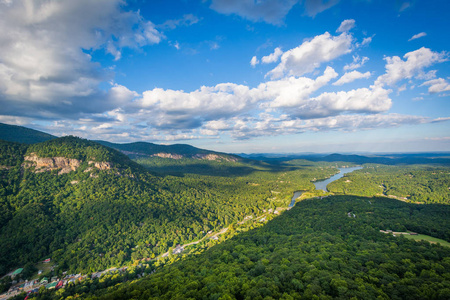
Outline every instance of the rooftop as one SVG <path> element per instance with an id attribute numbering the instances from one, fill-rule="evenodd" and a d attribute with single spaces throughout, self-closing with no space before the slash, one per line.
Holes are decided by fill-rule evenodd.
<path id="1" fill-rule="evenodd" d="M 23 270 L 23 268 L 19 268 L 15 270 L 12 274 L 12 275 L 16 275 L 20 274 Z"/>

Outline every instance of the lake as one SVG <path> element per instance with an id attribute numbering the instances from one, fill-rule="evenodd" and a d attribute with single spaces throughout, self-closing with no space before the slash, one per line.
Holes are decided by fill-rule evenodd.
<path id="1" fill-rule="evenodd" d="M 340 172 L 336 174 L 325 180 L 324 180 L 313 182 L 315 186 L 316 190 L 322 190 L 326 192 L 328 192 L 326 188 L 327 185 L 332 182 L 341 178 L 346 174 L 352 172 L 356 170 L 362 169 L 362 167 L 358 166 L 356 167 L 343 168 L 339 168 Z M 289 205 L 289 207 L 293 207 L 296 203 L 296 199 L 302 195 L 304 191 L 296 191 L 293 196 Z"/>
<path id="2" fill-rule="evenodd" d="M 341 178 L 346 174 L 352 172 L 356 170 L 362 169 L 362 167 L 358 166 L 357 167 L 341 168 L 339 168 L 340 172 L 336 174 L 325 180 L 313 182 L 315 186 L 316 190 L 322 190 L 326 192 L 328 192 L 328 190 L 326 188 L 327 185 L 332 182 Z"/>

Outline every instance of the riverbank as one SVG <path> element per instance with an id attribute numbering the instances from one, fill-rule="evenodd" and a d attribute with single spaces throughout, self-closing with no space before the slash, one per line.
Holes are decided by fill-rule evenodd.
<path id="1" fill-rule="evenodd" d="M 326 188 L 328 184 L 341 178 L 346 174 L 350 173 L 357 170 L 363 169 L 363 167 L 361 166 L 358 166 L 354 167 L 348 167 L 338 168 L 340 172 L 336 174 L 327 179 L 313 182 L 315 186 L 316 190 L 321 190 L 325 192 L 329 192 Z"/>

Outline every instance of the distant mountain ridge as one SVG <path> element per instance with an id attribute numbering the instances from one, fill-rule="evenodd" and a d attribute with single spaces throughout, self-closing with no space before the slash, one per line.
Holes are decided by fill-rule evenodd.
<path id="1" fill-rule="evenodd" d="M 105 146 L 118 150 L 132 158 L 152 157 L 156 156 L 156 157 L 177 159 L 188 158 L 195 159 L 218 160 L 222 160 L 236 162 L 242 159 L 239 156 L 235 155 L 218 152 L 197 148 L 193 146 L 185 144 L 161 145 L 145 142 L 124 143 L 126 144 L 113 143 L 99 140 L 96 142 Z"/>
<path id="2" fill-rule="evenodd" d="M 99 140 L 94 141 L 95 142 L 108 147 L 118 150 L 132 159 L 158 157 L 162 158 L 181 159 L 185 158 L 190 159 L 223 161 L 236 162 L 249 159 L 250 160 L 262 161 L 270 163 L 282 163 L 290 160 L 303 159 L 316 162 L 320 161 L 333 162 L 346 162 L 358 164 L 373 163 L 390 165 L 405 164 L 450 164 L 450 153 L 446 152 L 432 153 L 407 153 L 387 154 L 371 155 L 341 154 L 335 153 L 326 155 L 322 154 L 307 153 L 299 154 L 277 154 L 271 153 L 243 154 L 230 154 L 202 149 L 186 144 L 162 145 L 147 142 L 119 143 L 115 143 Z M 56 136 L 36 130 L 25 127 L 0 123 L 0 140 L 25 144 L 35 144 L 58 138 Z"/>
<path id="3" fill-rule="evenodd" d="M 184 158 L 208 160 L 221 160 L 225 161 L 236 162 L 241 160 L 240 156 L 197 148 L 193 146 L 185 144 L 162 145 L 146 142 L 139 142 L 119 144 L 100 140 L 94 141 L 95 142 L 102 145 L 119 151 L 131 158 L 158 157 L 165 158 L 180 159 Z M 59 138 L 50 134 L 21 126 L 11 125 L 0 123 L 0 140 L 25 144 L 35 144 Z"/>
<path id="4" fill-rule="evenodd" d="M 22 126 L 12 125 L 0 123 L 0 140 L 12 142 L 16 142 L 26 144 L 33 144 L 47 141 L 53 139 L 57 138 L 56 136 L 36 130 L 28 128 Z"/>
<path id="5" fill-rule="evenodd" d="M 440 153 L 407 153 L 389 154 L 365 156 L 352 154 L 341 154 L 335 153 L 326 155 L 320 154 L 289 154 L 285 155 L 279 154 L 259 154 L 241 155 L 245 158 L 273 163 L 283 163 L 291 160 L 302 159 L 317 162 L 321 161 L 330 162 L 346 162 L 358 164 L 363 164 L 370 163 L 390 165 L 409 164 L 450 164 L 450 153 L 444 152 Z"/>

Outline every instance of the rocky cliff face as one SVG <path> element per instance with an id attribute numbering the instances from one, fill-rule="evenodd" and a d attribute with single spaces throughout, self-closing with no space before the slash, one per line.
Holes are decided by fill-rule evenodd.
<path id="1" fill-rule="evenodd" d="M 237 158 L 224 156 L 216 154 L 197 154 L 190 157 L 190 158 L 202 160 L 217 161 L 222 161 L 237 162 L 238 160 Z M 184 158 L 188 156 L 186 156 L 178 154 L 166 153 L 157 153 L 152 155 L 153 157 L 157 156 L 163 158 L 180 159 Z"/>
<path id="2" fill-rule="evenodd" d="M 194 156 L 194 158 L 207 160 L 214 161 L 221 160 L 231 162 L 236 162 L 238 161 L 237 158 L 224 156 L 215 154 L 198 154 Z"/>
<path id="3" fill-rule="evenodd" d="M 112 168 L 113 164 L 110 162 L 100 162 L 88 161 L 89 165 L 100 170 L 110 170 Z"/>
<path id="4" fill-rule="evenodd" d="M 58 173 L 59 175 L 71 172 L 76 170 L 80 166 L 81 162 L 80 160 L 67 158 L 63 157 L 52 157 L 46 158 L 38 157 L 35 153 L 31 153 L 31 154 L 24 157 L 25 161 L 23 165 L 26 169 L 30 167 L 35 166 L 35 170 L 37 173 L 42 172 L 56 170 L 61 169 Z"/>
<path id="5" fill-rule="evenodd" d="M 153 156 L 155 156 L 163 158 L 180 159 L 184 158 L 184 156 L 183 155 L 167 153 L 157 153 L 152 155 Z"/>
<path id="6" fill-rule="evenodd" d="M 80 166 L 83 161 L 76 159 L 67 158 L 63 157 L 39 157 L 34 152 L 29 155 L 24 157 L 25 162 L 21 165 L 25 168 L 35 167 L 35 172 L 38 173 L 48 171 L 59 170 L 57 175 L 68 173 L 72 171 L 76 171 Z M 88 172 L 94 169 L 105 170 L 109 170 L 112 168 L 113 164 L 109 162 L 99 162 L 89 161 L 89 167 L 84 172 Z"/>

